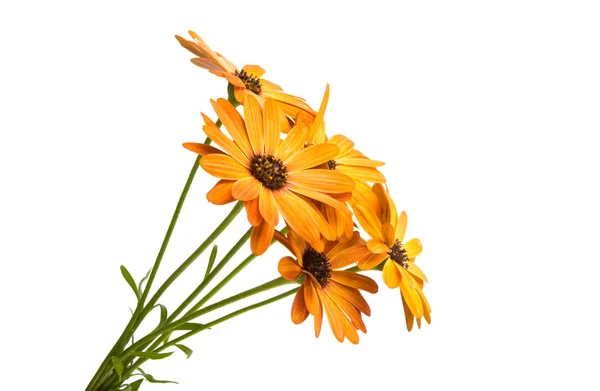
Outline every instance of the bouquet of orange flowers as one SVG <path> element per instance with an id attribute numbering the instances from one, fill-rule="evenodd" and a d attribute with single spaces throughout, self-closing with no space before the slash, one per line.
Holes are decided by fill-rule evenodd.
<path id="1" fill-rule="evenodd" d="M 431 308 L 422 290 L 427 278 L 414 261 L 423 249 L 419 239 L 405 240 L 407 216 L 404 211 L 399 213 L 391 197 L 385 176 L 378 170 L 385 163 L 369 158 L 356 149 L 352 140 L 340 134 L 327 135 L 324 119 L 329 97 L 329 85 L 317 112 L 302 98 L 286 93 L 278 85 L 263 78 L 265 71 L 257 65 L 246 65 L 240 70 L 222 55 L 214 51 L 196 34 L 190 31 L 191 40 L 176 36 L 181 45 L 195 55 L 192 63 L 227 81 L 227 97 L 210 101 L 216 115 L 202 114 L 206 139 L 203 143 L 187 142 L 182 145 L 197 155 L 155 262 L 148 274 L 137 283 L 125 266 L 121 266 L 122 275 L 137 297 L 137 304 L 129 322 L 87 386 L 86 391 L 137 391 L 144 380 L 163 383 L 141 369 L 145 361 L 164 359 L 178 349 L 190 356 L 193 350 L 181 343 L 191 336 L 243 313 L 291 296 L 291 321 L 299 325 L 312 314 L 316 338 L 320 335 L 324 313 L 337 341 L 359 342 L 358 330 L 367 333 L 362 315 L 371 316 L 370 308 L 361 291 L 373 294 L 378 291 L 377 282 L 359 272 L 373 269 L 380 270 L 386 287 L 399 288 L 407 329 L 412 330 L 415 319 L 419 328 L 423 318 L 430 324 Z M 207 200 L 214 205 L 234 204 L 232 210 L 205 241 L 150 295 L 155 278 L 189 189 L 199 167 L 219 180 L 207 194 Z M 204 253 L 236 218 L 243 209 L 247 218 L 237 223 L 248 225 L 248 230 L 217 263 L 217 247 L 213 246 L 207 261 L 206 273 L 198 285 L 178 307 L 171 311 L 158 302 L 162 295 L 188 267 Z M 209 305 L 212 298 L 258 256 L 263 256 L 274 242 L 279 242 L 288 252 L 279 258 L 277 267 L 280 277 Z M 291 285 L 291 289 L 212 320 L 196 322 L 216 310 L 283 285 Z M 252 252 L 206 294 L 199 296 L 249 240 Z M 149 313 L 155 309 L 160 311 L 160 323 L 144 337 L 134 339 L 134 334 Z"/>

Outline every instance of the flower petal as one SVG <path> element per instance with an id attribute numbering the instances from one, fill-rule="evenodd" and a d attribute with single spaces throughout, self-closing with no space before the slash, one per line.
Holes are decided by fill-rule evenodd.
<path id="1" fill-rule="evenodd" d="M 221 179 L 226 179 L 233 180 L 251 177 L 249 170 L 231 157 L 227 155 L 219 154 L 209 154 L 211 155 L 206 155 L 200 160 L 200 164 L 203 169 L 210 174 Z"/>
<path id="2" fill-rule="evenodd" d="M 276 228 L 279 222 L 279 216 L 276 204 L 273 195 L 272 191 L 263 187 L 259 197 L 259 210 L 264 219 L 271 225 Z"/>
<path id="3" fill-rule="evenodd" d="M 383 243 L 384 239 L 381 229 L 381 224 L 377 217 L 373 213 L 371 209 L 366 209 L 363 205 L 357 204 L 353 207 L 355 216 L 357 219 L 360 225 L 367 233 L 372 239 L 376 239 Z"/>
<path id="4" fill-rule="evenodd" d="M 281 258 L 278 264 L 278 270 L 282 277 L 288 280 L 293 281 L 297 280 L 302 273 L 302 268 L 298 264 L 295 259 L 289 256 Z"/>
<path id="5" fill-rule="evenodd" d="M 354 142 L 352 141 L 348 138 L 342 135 L 338 134 L 337 134 L 333 136 L 328 140 L 328 143 L 332 143 L 336 145 L 340 148 L 340 151 L 337 157 L 342 157 L 349 153 L 354 147 Z M 338 161 L 337 158 L 336 161 Z"/>
<path id="6" fill-rule="evenodd" d="M 372 254 L 367 258 L 358 261 L 358 267 L 362 270 L 369 270 L 374 268 L 387 258 L 390 256 L 386 253 L 382 253 L 380 254 Z"/>
<path id="7" fill-rule="evenodd" d="M 264 220 L 257 226 L 253 227 L 250 240 L 251 250 L 254 255 L 261 255 L 268 249 L 273 238 L 274 231 L 274 227 L 269 224 Z"/>
<path id="8" fill-rule="evenodd" d="M 407 225 L 407 215 L 405 211 L 402 211 L 398 218 L 398 221 L 396 227 L 395 237 L 401 242 L 404 240 L 405 233 Z"/>
<path id="9" fill-rule="evenodd" d="M 329 286 L 328 286 L 323 289 L 329 296 L 336 305 L 348 316 L 355 327 L 366 333 L 366 327 L 362 319 L 360 311 L 356 309 L 353 305 L 342 296 Z"/>
<path id="10" fill-rule="evenodd" d="M 206 196 L 208 201 L 214 204 L 219 205 L 223 205 L 235 201 L 235 199 L 232 195 L 232 191 L 231 190 L 233 185 L 237 181 L 229 180 L 219 180 L 212 189 L 208 192 Z"/>
<path id="11" fill-rule="evenodd" d="M 330 327 L 334 335 L 339 342 L 343 342 L 345 333 L 342 319 L 345 316 L 320 287 L 317 287 L 317 291 L 325 310 Z"/>
<path id="12" fill-rule="evenodd" d="M 373 167 L 378 167 L 384 165 L 385 163 L 380 161 L 372 160 L 368 158 L 339 158 L 335 160 L 337 164 L 350 166 Z"/>
<path id="13" fill-rule="evenodd" d="M 274 155 L 279 145 L 280 137 L 280 128 L 277 126 L 279 117 L 278 107 L 272 99 L 266 99 L 264 107 L 263 123 L 264 135 L 264 150 L 266 155 Z"/>
<path id="14" fill-rule="evenodd" d="M 369 255 L 364 246 L 353 246 L 338 253 L 330 258 L 331 267 L 333 270 L 343 268 L 355 263 Z"/>
<path id="15" fill-rule="evenodd" d="M 338 294 L 343 297 L 347 300 L 355 307 L 361 312 L 368 316 L 372 313 L 368 304 L 358 289 L 345 286 L 338 283 L 334 281 L 330 280 L 328 286 L 329 289 L 334 290 Z"/>
<path id="16" fill-rule="evenodd" d="M 258 198 L 249 201 L 243 202 L 246 210 L 248 221 L 252 226 L 257 226 L 263 221 L 263 217 L 260 213 L 258 205 Z"/>
<path id="17" fill-rule="evenodd" d="M 419 255 L 422 251 L 422 245 L 419 239 L 412 239 L 405 243 L 404 246 L 405 251 L 406 249 L 406 254 L 408 258 L 414 258 Z"/>
<path id="18" fill-rule="evenodd" d="M 324 117 L 328 102 L 330 89 L 329 88 L 329 84 L 327 84 L 323 98 L 318 112 L 316 116 L 312 125 L 311 125 L 309 134 L 307 138 L 311 143 L 319 144 L 325 142 L 326 135 L 325 134 L 325 128 Z"/>
<path id="19" fill-rule="evenodd" d="M 245 65 L 242 69 L 247 73 L 248 73 L 257 78 L 261 78 L 265 73 L 265 70 L 261 67 L 257 65 Z"/>
<path id="20" fill-rule="evenodd" d="M 243 201 L 249 201 L 257 198 L 263 189 L 263 185 L 254 177 L 248 177 L 237 180 L 232 187 L 232 195 L 235 199 Z"/>
<path id="21" fill-rule="evenodd" d="M 251 96 L 247 95 L 244 100 L 243 107 L 244 105 L 244 114 L 246 125 L 248 135 L 252 150 L 254 155 L 260 155 L 264 153 L 264 140 L 263 121 L 261 109 L 256 99 Z"/>
<path id="22" fill-rule="evenodd" d="M 315 200 L 322 202 L 348 215 L 351 215 L 351 212 L 346 204 L 341 202 L 327 194 L 322 193 L 314 190 L 298 186 L 289 182 L 286 186 L 290 190 L 294 192 Z"/>
<path id="23" fill-rule="evenodd" d="M 370 293 L 376 293 L 378 289 L 377 283 L 371 278 L 361 274 L 354 272 L 337 270 L 331 272 L 331 279 L 341 284 L 357 289 L 366 291 Z"/>
<path id="24" fill-rule="evenodd" d="M 372 253 L 376 254 L 387 253 L 390 251 L 390 247 L 385 243 L 378 239 L 371 239 L 366 242 L 367 247 Z"/>
<path id="25" fill-rule="evenodd" d="M 300 324 L 305 321 L 309 314 L 305 304 L 304 297 L 304 288 L 305 287 L 301 286 L 295 296 L 292 306 L 291 314 L 292 322 L 295 324 Z"/>
<path id="26" fill-rule="evenodd" d="M 395 231 L 392 225 L 388 223 L 384 223 L 382 226 L 382 234 L 385 240 L 385 242 L 388 246 L 389 247 L 393 246 L 396 240 L 395 233 Z"/>
<path id="27" fill-rule="evenodd" d="M 201 113 L 205 122 L 203 129 L 207 136 L 223 149 L 226 153 L 232 157 L 241 164 L 247 168 L 250 168 L 249 162 L 249 158 L 240 148 L 237 144 L 232 141 L 227 137 L 223 133 L 209 117 L 202 113 Z"/>
<path id="28" fill-rule="evenodd" d="M 307 126 L 301 123 L 294 126 L 286 137 L 281 143 L 278 148 L 276 152 L 276 156 L 280 158 L 284 162 L 288 161 L 293 155 L 304 149 L 304 145 L 306 138 Z"/>
<path id="29" fill-rule="evenodd" d="M 290 172 L 288 176 L 288 182 L 300 186 L 318 191 L 329 193 L 342 193 L 351 192 L 355 187 L 354 181 L 349 177 L 335 170 L 321 169 L 312 169 L 306 170 Z"/>
<path id="30" fill-rule="evenodd" d="M 347 175 L 356 180 L 360 180 L 368 182 L 385 183 L 386 179 L 384 175 L 376 169 L 371 167 L 351 166 L 342 165 L 338 165 L 335 170 Z"/>
<path id="31" fill-rule="evenodd" d="M 202 156 L 210 154 L 224 154 L 224 152 L 218 149 L 213 146 L 207 144 L 201 143 L 189 142 L 187 142 L 182 144 L 184 148 L 185 148 Z"/>
<path id="32" fill-rule="evenodd" d="M 412 262 L 408 262 L 407 264 L 408 266 L 407 270 L 413 275 L 422 280 L 423 281 L 428 282 L 426 275 L 423 272 L 416 264 Z"/>
<path id="33" fill-rule="evenodd" d="M 411 313 L 417 318 L 423 317 L 423 306 L 419 295 L 414 287 L 416 283 L 411 284 L 410 280 L 413 278 L 402 268 L 397 268 L 401 275 L 400 287 L 401 293 L 407 304 Z"/>
<path id="34" fill-rule="evenodd" d="M 414 322 L 414 316 L 410 310 L 403 296 L 401 295 L 405 318 L 407 329 L 410 332 L 412 330 Z"/>
<path id="35" fill-rule="evenodd" d="M 322 225 L 317 214 L 308 203 L 288 190 L 284 188 L 278 191 L 272 192 L 279 211 L 289 226 L 305 240 L 312 244 L 318 240 L 320 235 L 318 228 Z M 320 216 L 323 221 L 325 220 Z"/>
<path id="36" fill-rule="evenodd" d="M 382 276 L 385 284 L 390 288 L 394 289 L 399 287 L 401 278 L 400 272 L 398 271 L 396 262 L 390 259 L 388 259 L 384 264 Z"/>
<path id="37" fill-rule="evenodd" d="M 314 167 L 333 159 L 339 151 L 338 147 L 332 144 L 317 144 L 305 148 L 296 154 L 292 156 L 286 164 L 289 173 Z"/>
<path id="38" fill-rule="evenodd" d="M 313 316 L 321 311 L 321 303 L 318 296 L 317 291 L 312 281 L 307 275 L 303 284 L 304 288 L 304 298 L 306 305 L 307 309 Z"/>
<path id="39" fill-rule="evenodd" d="M 248 157 L 252 155 L 252 151 L 243 118 L 230 102 L 220 97 L 217 101 L 211 100 L 212 105 L 219 118 L 235 142 L 243 153 Z"/>

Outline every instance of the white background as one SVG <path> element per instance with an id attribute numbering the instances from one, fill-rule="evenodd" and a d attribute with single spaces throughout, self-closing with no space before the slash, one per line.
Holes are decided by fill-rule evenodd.
<path id="1" fill-rule="evenodd" d="M 387 289 L 377 274 L 381 293 L 367 297 L 374 311 L 359 345 L 339 344 L 326 326 L 319 340 L 314 338 L 311 319 L 298 327 L 288 319 L 292 298 L 239 317 L 194 337 L 186 344 L 196 351 L 188 361 L 181 352 L 145 368 L 157 377 L 178 380 L 180 385 L 143 385 L 144 390 L 190 390 L 421 389 L 599 389 L 599 290 L 598 285 L 600 198 L 598 186 L 600 111 L 600 11 L 595 1 L 446 1 L 388 2 L 371 0 L 367 2 L 160 2 L 3 2 L 0 6 L 0 286 L 3 389 L 83 389 L 127 321 L 134 298 L 118 271 L 124 263 L 138 280 L 153 261 L 194 158 L 180 143 L 204 140 L 200 110 L 214 117 L 208 100 L 225 95 L 225 82 L 188 62 L 191 55 L 172 37 L 192 29 L 237 65 L 259 64 L 267 70 L 266 77 L 318 107 L 326 82 L 331 84 L 331 99 L 326 118 L 329 134 L 344 133 L 368 156 L 388 162 L 383 169 L 397 205 L 409 213 L 408 237 L 419 237 L 425 246 L 418 262 L 431 280 L 424 290 L 433 308 L 433 324 L 407 333 L 398 291 Z M 230 208 L 208 205 L 204 195 L 216 179 L 199 172 L 159 274 L 160 281 L 189 255 Z M 285 252 L 277 247 L 255 262 L 223 294 L 238 292 L 277 276 L 276 263 Z M 205 256 L 163 301 L 172 308 L 203 276 Z M 247 226 L 241 217 L 225 240 L 220 240 L 221 255 Z"/>

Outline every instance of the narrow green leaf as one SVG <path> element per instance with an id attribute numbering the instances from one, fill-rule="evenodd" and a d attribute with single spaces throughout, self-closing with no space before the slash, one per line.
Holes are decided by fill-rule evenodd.
<path id="1" fill-rule="evenodd" d="M 132 391 L 132 389 L 130 385 L 128 384 L 126 385 L 125 386 L 125 387 L 117 389 L 120 391 Z"/>
<path id="2" fill-rule="evenodd" d="M 152 269 L 150 269 L 147 273 L 140 281 L 138 285 L 138 291 L 141 292 L 143 291 L 143 283 L 149 278 Z"/>
<path id="3" fill-rule="evenodd" d="M 131 287 L 135 294 L 138 299 L 140 298 L 140 294 L 138 289 L 135 283 L 135 281 L 127 269 L 124 265 L 121 265 L 120 268 L 122 274 L 124 278 L 130 287 Z"/>
<path id="4" fill-rule="evenodd" d="M 180 330 L 197 331 L 202 330 L 206 328 L 205 325 L 197 323 L 191 322 L 189 322 L 179 326 L 174 330 Z"/>
<path id="5" fill-rule="evenodd" d="M 160 309 L 160 318 L 159 327 L 163 325 L 165 322 L 167 318 L 167 309 L 164 305 L 160 304 L 158 304 L 154 306 L 154 308 L 159 307 Z"/>
<path id="6" fill-rule="evenodd" d="M 148 381 L 152 383 L 173 383 L 178 384 L 178 383 L 174 381 L 160 380 L 155 379 L 152 375 L 148 374 L 141 370 L 141 368 L 138 368 L 138 371 L 141 372 L 135 375 L 140 375 L 142 376 Z"/>
<path id="7" fill-rule="evenodd" d="M 167 357 L 174 353 L 172 352 L 161 353 L 151 352 L 139 352 L 133 351 L 128 354 L 128 356 L 133 356 L 150 359 L 155 360 L 162 359 Z"/>
<path id="8" fill-rule="evenodd" d="M 143 379 L 140 379 L 130 384 L 131 391 L 138 391 L 138 390 L 140 386 L 143 381 Z"/>
<path id="9" fill-rule="evenodd" d="M 168 342 L 170 337 L 172 333 L 172 331 L 170 331 L 168 332 L 163 335 L 161 344 L 166 344 Z"/>
<path id="10" fill-rule="evenodd" d="M 113 365 L 113 366 L 119 378 L 119 381 L 123 380 L 122 379 L 122 375 L 124 367 L 123 364 L 119 358 L 115 356 L 113 356 L 111 357 Z"/>
<path id="11" fill-rule="evenodd" d="M 192 355 L 193 351 L 193 350 L 186 346 L 181 344 L 176 344 L 173 346 L 175 346 L 181 350 L 181 351 L 185 353 L 188 359 Z"/>
<path id="12" fill-rule="evenodd" d="M 211 252 L 208 263 L 207 268 L 204 279 L 209 275 L 212 270 L 213 265 L 215 261 L 217 254 L 217 245 L 214 245 Z"/>

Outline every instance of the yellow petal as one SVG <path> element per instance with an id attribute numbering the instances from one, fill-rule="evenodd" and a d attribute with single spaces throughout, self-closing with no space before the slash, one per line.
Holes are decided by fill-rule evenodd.
<path id="1" fill-rule="evenodd" d="M 373 160 L 366 158 L 337 158 L 336 162 L 341 165 L 355 166 L 370 167 L 378 167 L 383 165 L 386 163 L 379 161 Z"/>
<path id="2" fill-rule="evenodd" d="M 385 284 L 390 288 L 399 288 L 401 278 L 400 273 L 397 268 L 398 267 L 394 261 L 389 258 L 384 264 L 382 276 Z"/>
<path id="3" fill-rule="evenodd" d="M 223 149 L 226 153 L 232 157 L 241 164 L 247 168 L 250 168 L 249 161 L 249 156 L 243 153 L 239 146 L 232 141 L 224 135 L 221 131 L 211 119 L 202 113 L 205 123 L 203 129 L 207 136 Z"/>
<path id="4" fill-rule="evenodd" d="M 416 264 L 412 262 L 408 262 L 407 264 L 408 266 L 407 270 L 412 274 L 417 277 L 423 281 L 428 282 L 426 276 L 422 271 Z"/>
<path id="5" fill-rule="evenodd" d="M 217 154 L 211 154 L 203 157 L 200 161 L 201 167 L 208 173 L 221 179 L 235 180 L 250 177 L 251 175 L 248 169 L 243 166 L 231 157 L 227 155 Z"/>
<path id="6" fill-rule="evenodd" d="M 338 134 L 333 136 L 328 140 L 328 143 L 332 143 L 336 145 L 340 148 L 340 153 L 339 151 L 338 157 L 342 157 L 349 153 L 354 147 L 354 143 L 349 139 L 342 135 Z"/>
<path id="7" fill-rule="evenodd" d="M 329 84 L 327 84 L 325 92 L 318 112 L 310 129 L 310 132 L 307 139 L 314 143 L 323 143 L 325 140 L 325 128 L 324 117 L 328 102 L 330 89 L 329 88 Z"/>
<path id="8" fill-rule="evenodd" d="M 378 239 L 371 239 L 366 242 L 367 247 L 372 253 L 376 254 L 387 253 L 390 251 L 390 247 L 385 243 Z"/>
<path id="9" fill-rule="evenodd" d="M 372 269 L 377 266 L 389 256 L 387 253 L 382 253 L 380 254 L 372 254 L 367 258 L 358 261 L 358 267 L 362 270 L 368 270 Z"/>
<path id="10" fill-rule="evenodd" d="M 406 254 L 408 258 L 414 258 L 419 255 L 422 251 L 422 245 L 419 239 L 412 239 L 405 243 L 404 246 L 405 251 L 406 249 Z"/>
<path id="11" fill-rule="evenodd" d="M 376 239 L 383 243 L 384 239 L 381 229 L 381 224 L 377 217 L 372 213 L 372 210 L 366 208 L 362 205 L 357 204 L 353 207 L 355 216 L 357 219 L 360 225 L 367 233 L 372 239 Z"/>
<path id="12" fill-rule="evenodd" d="M 294 281 L 298 279 L 302 273 L 302 269 L 294 259 L 289 256 L 281 258 L 278 264 L 278 270 L 282 277 L 290 281 Z"/>
<path id="13" fill-rule="evenodd" d="M 411 312 L 417 319 L 423 316 L 423 306 L 420 297 L 414 287 L 415 284 L 411 284 L 409 280 L 413 278 L 406 271 L 401 268 L 397 268 L 401 274 L 400 289 L 402 295 L 405 300 Z"/>
<path id="14" fill-rule="evenodd" d="M 249 201 L 254 199 L 258 197 L 261 192 L 263 188 L 262 184 L 254 177 L 247 177 L 237 180 L 236 182 L 232 187 L 232 195 L 235 199 L 243 201 Z"/>
<path id="15" fill-rule="evenodd" d="M 303 149 L 306 138 L 307 126 L 304 124 L 296 124 L 290 131 L 286 138 L 282 142 L 279 146 L 276 152 L 276 156 L 280 158 L 284 162 L 288 161 L 290 158 L 292 156 Z"/>
<path id="16" fill-rule="evenodd" d="M 280 137 L 280 130 L 277 124 L 279 116 L 278 108 L 274 101 L 270 99 L 265 100 L 263 121 L 265 154 L 270 155 L 274 155 L 279 145 Z"/>
<path id="17" fill-rule="evenodd" d="M 255 77 L 260 78 L 264 75 L 265 71 L 264 69 L 257 65 L 245 65 L 242 69 L 247 73 L 248 73 Z"/>
<path id="18" fill-rule="evenodd" d="M 398 221 L 396 227 L 396 231 L 395 236 L 401 243 L 404 239 L 405 233 L 407 225 L 407 215 L 405 211 L 402 211 L 398 218 Z"/>
<path id="19" fill-rule="evenodd" d="M 376 169 L 371 167 L 349 166 L 342 165 L 338 165 L 336 170 L 351 177 L 356 180 L 360 180 L 368 182 L 385 183 L 386 179 L 384 175 Z"/>
<path id="20" fill-rule="evenodd" d="M 395 231 L 392 225 L 388 223 L 384 223 L 382 226 L 382 234 L 388 247 L 392 247 L 394 244 L 396 240 L 395 233 Z"/>
<path id="21" fill-rule="evenodd" d="M 403 296 L 401 294 L 401 298 L 403 306 L 405 318 L 407 329 L 410 332 L 412 330 L 414 322 L 414 316 L 410 310 Z"/>
<path id="22" fill-rule="evenodd" d="M 252 149 L 254 155 L 260 155 L 264 153 L 264 139 L 263 120 L 261 110 L 256 99 L 250 96 L 246 96 L 244 100 L 244 112 L 246 124 L 246 127 Z"/>
<path id="23" fill-rule="evenodd" d="M 288 172 L 298 171 L 314 167 L 333 159 L 339 151 L 338 147 L 332 144 L 319 144 L 307 147 L 291 157 L 289 161 L 286 164 Z"/>

